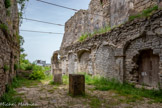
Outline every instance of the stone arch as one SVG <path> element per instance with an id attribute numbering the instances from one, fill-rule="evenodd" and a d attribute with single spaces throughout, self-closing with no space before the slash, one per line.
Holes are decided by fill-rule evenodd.
<path id="1" fill-rule="evenodd" d="M 139 58 L 144 51 L 147 51 L 152 50 L 152 54 L 155 55 L 159 55 L 159 65 L 159 69 L 161 69 L 162 65 L 162 60 L 160 58 L 162 58 L 162 38 L 156 36 L 144 35 L 142 36 L 137 38 L 133 40 L 126 43 L 124 49 L 125 60 L 124 61 L 124 79 L 129 82 L 133 83 L 140 84 L 139 81 L 139 68 L 140 66 L 138 62 L 139 60 Z M 158 70 L 160 71 L 158 73 L 159 75 L 159 79 L 161 79 L 160 77 L 160 73 L 162 70 Z M 157 83 L 159 83 L 158 81 Z"/>
<path id="2" fill-rule="evenodd" d="M 88 50 L 81 50 L 77 52 L 78 61 L 80 62 L 81 56 L 85 53 L 90 53 L 90 51 Z"/>
<path id="3" fill-rule="evenodd" d="M 51 64 L 52 62 L 51 69 L 53 74 L 58 74 L 62 73 L 61 65 L 59 55 L 60 57 L 59 51 L 55 51 L 51 59 Z"/>
<path id="4" fill-rule="evenodd" d="M 88 50 L 81 50 L 77 52 L 78 57 L 79 67 L 78 66 L 79 70 L 78 68 L 79 72 L 84 72 L 90 74 L 91 74 L 90 69 L 91 68 L 90 61 L 91 63 L 90 56 L 91 52 Z"/>

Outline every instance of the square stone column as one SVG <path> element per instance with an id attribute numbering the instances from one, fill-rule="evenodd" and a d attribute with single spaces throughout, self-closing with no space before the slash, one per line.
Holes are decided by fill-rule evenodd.
<path id="1" fill-rule="evenodd" d="M 58 84 L 62 84 L 62 74 L 54 74 L 54 83 Z"/>
<path id="2" fill-rule="evenodd" d="M 85 76 L 83 75 L 73 74 L 69 74 L 69 93 L 73 96 L 84 95 L 85 93 Z"/>

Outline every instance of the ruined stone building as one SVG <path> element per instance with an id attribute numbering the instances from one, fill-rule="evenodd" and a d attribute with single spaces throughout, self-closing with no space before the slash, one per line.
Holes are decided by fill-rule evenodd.
<path id="1" fill-rule="evenodd" d="M 19 27 L 18 10 L 17 4 L 16 0 L 11 0 L 11 4 L 5 4 L 5 0 L 0 0 L 0 97 L 5 91 L 7 83 L 8 85 L 11 81 L 12 82 L 13 77 L 15 77 L 16 73 L 16 67 L 18 64 L 19 59 L 20 49 L 19 43 L 17 37 L 18 39 Z"/>
<path id="2" fill-rule="evenodd" d="M 125 81 L 132 83 L 139 84 L 143 84 L 154 87 L 162 86 L 162 10 L 159 10 L 152 15 L 152 16 L 148 18 L 136 19 L 132 21 L 128 21 L 129 15 L 134 15 L 142 11 L 147 8 L 152 6 L 157 5 L 157 0 L 91 0 L 88 10 L 81 10 L 68 20 L 65 25 L 65 32 L 61 46 L 60 50 L 55 52 L 52 58 L 52 70 L 54 74 L 60 72 L 63 74 L 68 74 L 81 72 L 85 72 L 92 75 L 99 75 L 103 76 L 107 78 L 114 78 L 122 82 Z M 96 30 L 102 27 L 108 26 L 109 24 L 112 28 L 115 25 L 121 25 L 115 28 L 108 32 L 103 34 L 99 34 L 93 37 L 89 38 L 82 42 L 77 41 L 81 35 L 85 33 L 91 33 Z"/>

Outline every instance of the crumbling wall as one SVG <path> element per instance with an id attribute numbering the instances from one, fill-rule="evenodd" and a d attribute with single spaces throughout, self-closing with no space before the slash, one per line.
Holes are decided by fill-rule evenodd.
<path id="1" fill-rule="evenodd" d="M 19 58 L 19 53 L 20 55 L 19 49 L 20 49 L 18 40 L 17 35 L 19 32 L 19 26 L 18 11 L 17 4 L 16 0 L 11 0 L 11 6 L 8 8 L 5 7 L 5 5 L 4 0 L 0 0 L 0 26 L 1 24 L 0 31 L 0 96 L 2 96 L 5 91 L 6 87 L 6 85 L 11 83 L 13 78 L 16 74 L 16 67 L 19 63 L 18 64 Z"/>
<path id="2" fill-rule="evenodd" d="M 110 78 L 114 78 L 122 82 L 125 81 L 138 84 L 139 75 L 138 74 L 138 64 L 134 61 L 137 61 L 134 59 L 140 59 L 136 56 L 142 51 L 148 49 L 152 49 L 154 54 L 158 54 L 160 58 L 159 63 L 159 71 L 158 76 L 160 80 L 156 83 L 160 83 L 162 86 L 162 72 L 161 68 L 162 64 L 161 62 L 162 44 L 162 10 L 160 10 L 155 13 L 149 18 L 137 19 L 133 21 L 129 22 L 127 22 L 121 26 L 117 27 L 106 33 L 94 36 L 94 37 L 89 38 L 83 42 L 78 42 L 69 46 L 66 47 L 61 50 L 61 54 L 62 58 L 66 59 L 67 66 L 64 66 L 64 71 L 69 70 L 64 73 L 74 73 L 82 71 L 82 70 L 89 74 L 96 75 L 98 74 L 105 77 Z M 63 64 L 62 59 L 61 62 Z"/>
<path id="3" fill-rule="evenodd" d="M 131 15 L 135 15 L 143 11 L 143 10 L 153 6 L 157 5 L 157 0 L 111 0 L 110 11 L 110 20 L 111 18 L 110 23 L 111 27 L 117 25 L 121 24 L 127 21 L 128 21 L 129 16 Z"/>
<path id="4" fill-rule="evenodd" d="M 92 0 L 90 3 L 88 10 L 81 10 L 75 13 L 75 15 L 73 16 L 66 22 L 65 27 L 65 32 L 61 46 L 61 50 L 64 47 L 68 46 L 77 42 L 80 36 L 85 33 L 91 33 L 96 30 L 97 30 L 102 27 L 108 26 L 109 24 L 110 18 L 110 14 L 108 14 L 109 10 L 108 12 L 109 6 L 107 5 L 110 5 L 109 0 L 106 0 L 101 4 L 100 0 Z"/>
<path id="5" fill-rule="evenodd" d="M 65 47 L 75 43 L 79 40 L 79 37 L 83 34 L 88 33 L 92 33 L 97 30 L 104 27 L 109 26 L 113 27 L 114 26 L 125 23 L 128 19 L 130 15 L 134 15 L 140 12 L 149 7 L 151 7 L 157 4 L 157 0 L 91 0 L 88 10 L 81 10 L 75 13 L 75 15 L 73 16 L 66 22 L 65 27 L 65 33 L 62 41 L 61 48 L 62 49 Z"/>

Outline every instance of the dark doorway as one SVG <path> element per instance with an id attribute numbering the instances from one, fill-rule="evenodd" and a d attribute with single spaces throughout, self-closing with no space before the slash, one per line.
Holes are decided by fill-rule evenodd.
<path id="1" fill-rule="evenodd" d="M 153 50 L 149 49 L 151 50 L 145 50 L 140 52 L 139 61 L 138 60 L 139 70 L 139 83 L 142 84 L 154 87 L 157 87 L 158 86 L 159 78 L 159 74 L 158 76 L 159 70 L 159 57 L 158 55 L 154 55 L 153 52 Z"/>

